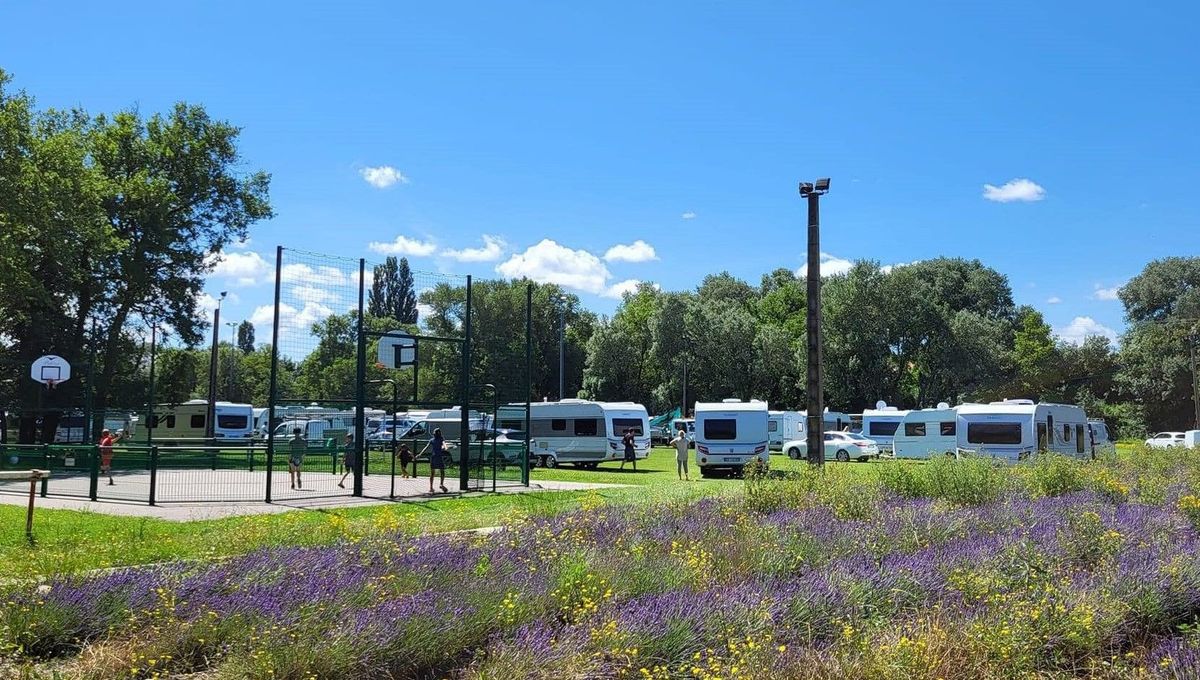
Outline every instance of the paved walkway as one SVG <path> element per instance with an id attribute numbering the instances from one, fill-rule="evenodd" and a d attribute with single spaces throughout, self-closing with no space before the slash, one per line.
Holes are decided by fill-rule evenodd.
<path id="1" fill-rule="evenodd" d="M 291 489 L 287 473 L 274 473 L 272 480 L 272 504 L 262 502 L 267 479 L 265 471 L 223 470 L 159 470 L 156 488 L 157 505 L 148 505 L 150 475 L 146 472 L 117 473 L 112 486 L 102 477 L 98 491 L 99 501 L 88 500 L 88 477 L 84 475 L 51 477 L 48 497 L 36 499 L 36 507 L 81 510 L 110 514 L 186 521 L 279 512 L 372 506 L 398 502 L 418 502 L 464 496 L 473 496 L 492 491 L 491 481 L 469 492 L 458 492 L 458 479 L 446 478 L 448 493 L 429 494 L 429 479 L 395 478 L 395 498 L 390 497 L 393 482 L 389 475 L 369 475 L 364 478 L 364 497 L 351 496 L 352 478 L 346 478 L 346 489 L 336 486 L 342 475 L 305 472 L 302 478 L 303 489 Z M 527 487 L 497 480 L 497 493 L 518 493 L 616 488 L 623 485 L 567 482 L 540 480 Z M 0 503 L 23 506 L 28 500 L 28 481 L 0 483 Z M 183 501 L 199 495 L 214 498 L 205 502 Z"/>

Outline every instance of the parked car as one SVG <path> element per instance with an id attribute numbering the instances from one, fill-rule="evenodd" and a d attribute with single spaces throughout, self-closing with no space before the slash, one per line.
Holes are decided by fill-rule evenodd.
<path id="1" fill-rule="evenodd" d="M 824 456 L 826 460 L 833 460 L 844 462 L 855 460 L 864 462 L 879 456 L 880 450 L 877 442 L 862 435 L 844 432 L 824 432 Z M 807 442 L 803 440 L 795 440 L 785 443 L 784 450 L 791 459 L 802 459 L 807 457 Z"/>
<path id="2" fill-rule="evenodd" d="M 1161 432 L 1144 441 L 1147 447 L 1154 448 L 1164 448 L 1183 447 L 1185 444 L 1185 432 Z"/>

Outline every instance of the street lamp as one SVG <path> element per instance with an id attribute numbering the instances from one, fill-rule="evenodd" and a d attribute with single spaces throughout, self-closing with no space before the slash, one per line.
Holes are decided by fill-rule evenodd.
<path id="1" fill-rule="evenodd" d="M 821 317 L 820 295 L 821 291 L 819 217 L 819 197 L 829 191 L 830 178 L 821 178 L 813 182 L 800 182 L 799 187 L 800 196 L 807 199 L 808 209 L 807 305 L 807 380 L 806 384 L 807 402 L 807 437 L 808 463 L 820 466 L 824 464 L 822 354 Z"/>
<path id="2" fill-rule="evenodd" d="M 220 291 L 214 311 L 212 345 L 210 355 L 210 361 L 207 416 L 205 420 L 205 438 L 211 440 L 215 438 L 215 420 L 217 380 L 218 346 L 219 341 L 220 311 L 221 304 L 226 297 L 228 291 Z"/>

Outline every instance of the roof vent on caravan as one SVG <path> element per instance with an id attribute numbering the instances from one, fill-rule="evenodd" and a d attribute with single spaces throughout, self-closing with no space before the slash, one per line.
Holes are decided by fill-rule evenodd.
<path id="1" fill-rule="evenodd" d="M 939 402 L 936 407 L 936 408 L 941 409 L 949 409 L 950 407 L 948 403 L 943 401 L 944 402 Z"/>
<path id="2" fill-rule="evenodd" d="M 1001 401 L 990 402 L 995 405 L 1034 405 L 1034 401 L 1030 399 L 1015 399 L 1007 398 Z"/>
<path id="3" fill-rule="evenodd" d="M 887 406 L 886 401 L 882 400 L 878 400 L 875 404 L 875 408 L 878 410 L 884 410 Z"/>
<path id="4" fill-rule="evenodd" d="M 722 403 L 741 403 L 741 400 L 736 398 L 724 398 L 726 399 L 722 399 Z"/>

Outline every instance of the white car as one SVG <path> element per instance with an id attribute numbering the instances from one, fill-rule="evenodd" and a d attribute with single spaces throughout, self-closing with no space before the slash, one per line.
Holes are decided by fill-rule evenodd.
<path id="1" fill-rule="evenodd" d="M 1183 447 L 1185 444 L 1185 432 L 1161 432 L 1144 441 L 1147 447 L 1159 449 L 1177 447 Z"/>
<path id="2" fill-rule="evenodd" d="M 865 461 L 879 456 L 880 451 L 876 441 L 858 434 L 843 432 L 824 432 L 824 455 L 826 460 L 833 460 L 844 462 L 852 460 Z M 807 440 L 795 440 L 784 443 L 783 451 L 792 459 L 802 459 L 807 457 Z"/>

